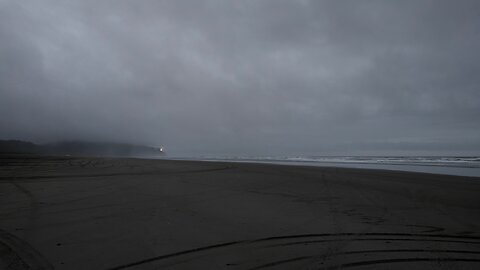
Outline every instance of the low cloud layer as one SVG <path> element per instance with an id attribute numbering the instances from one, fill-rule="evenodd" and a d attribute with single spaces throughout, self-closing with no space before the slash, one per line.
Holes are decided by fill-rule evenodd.
<path id="1" fill-rule="evenodd" d="M 330 1 L 302 0 L 232 1 L 80 0 L 76 1 L 0 0 L 0 138 L 13 138 L 43 142 L 62 140 L 112 141 L 165 146 L 172 154 L 185 155 L 219 154 L 234 155 L 307 154 L 355 154 L 480 153 L 480 56 L 480 1 Z"/>

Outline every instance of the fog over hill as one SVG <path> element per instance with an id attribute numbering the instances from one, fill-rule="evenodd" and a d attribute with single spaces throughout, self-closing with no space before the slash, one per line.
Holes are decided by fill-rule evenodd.
<path id="1" fill-rule="evenodd" d="M 29 142 L 14 140 L 0 140 L 0 153 L 19 154 L 30 154 L 53 155 L 91 156 L 128 157 L 158 157 L 163 155 L 163 154 L 158 147 L 152 147 L 126 144 L 114 143 L 88 142 L 75 141 L 61 142 L 40 145 Z"/>

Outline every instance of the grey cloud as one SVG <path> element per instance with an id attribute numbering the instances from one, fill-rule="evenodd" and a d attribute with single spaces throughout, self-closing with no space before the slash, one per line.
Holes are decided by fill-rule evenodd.
<path id="1" fill-rule="evenodd" d="M 80 139 L 166 145 L 174 154 L 187 155 L 215 153 L 226 154 L 311 154 L 380 152 L 394 155 L 404 144 L 406 149 L 423 149 L 430 152 L 459 148 L 460 153 L 480 151 L 480 122 L 479 60 L 477 49 L 480 45 L 480 5 L 475 1 L 157 1 L 150 0 L 136 1 L 24 1 L 2 0 L 0 7 L 0 137 L 44 141 Z"/>

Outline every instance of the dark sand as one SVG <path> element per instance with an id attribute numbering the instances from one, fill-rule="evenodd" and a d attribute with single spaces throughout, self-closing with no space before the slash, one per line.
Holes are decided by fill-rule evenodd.
<path id="1" fill-rule="evenodd" d="M 480 269 L 480 179 L 401 172 L 238 163 L 172 161 L 129 159 L 53 158 L 26 156 L 0 156 L 0 269 L 304 269 Z"/>

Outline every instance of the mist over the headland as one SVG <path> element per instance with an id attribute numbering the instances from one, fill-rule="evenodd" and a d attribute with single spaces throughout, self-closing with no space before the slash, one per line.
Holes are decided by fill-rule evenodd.
<path id="1" fill-rule="evenodd" d="M 0 139 L 15 139 L 44 143 L 60 141 L 96 141 L 157 146 L 165 145 L 168 154 L 179 155 L 375 154 L 480 154 L 480 1 L 470 1 L 330 1 L 302 0 L 232 1 L 80 0 L 76 1 L 32 0 L 0 0 Z"/>

